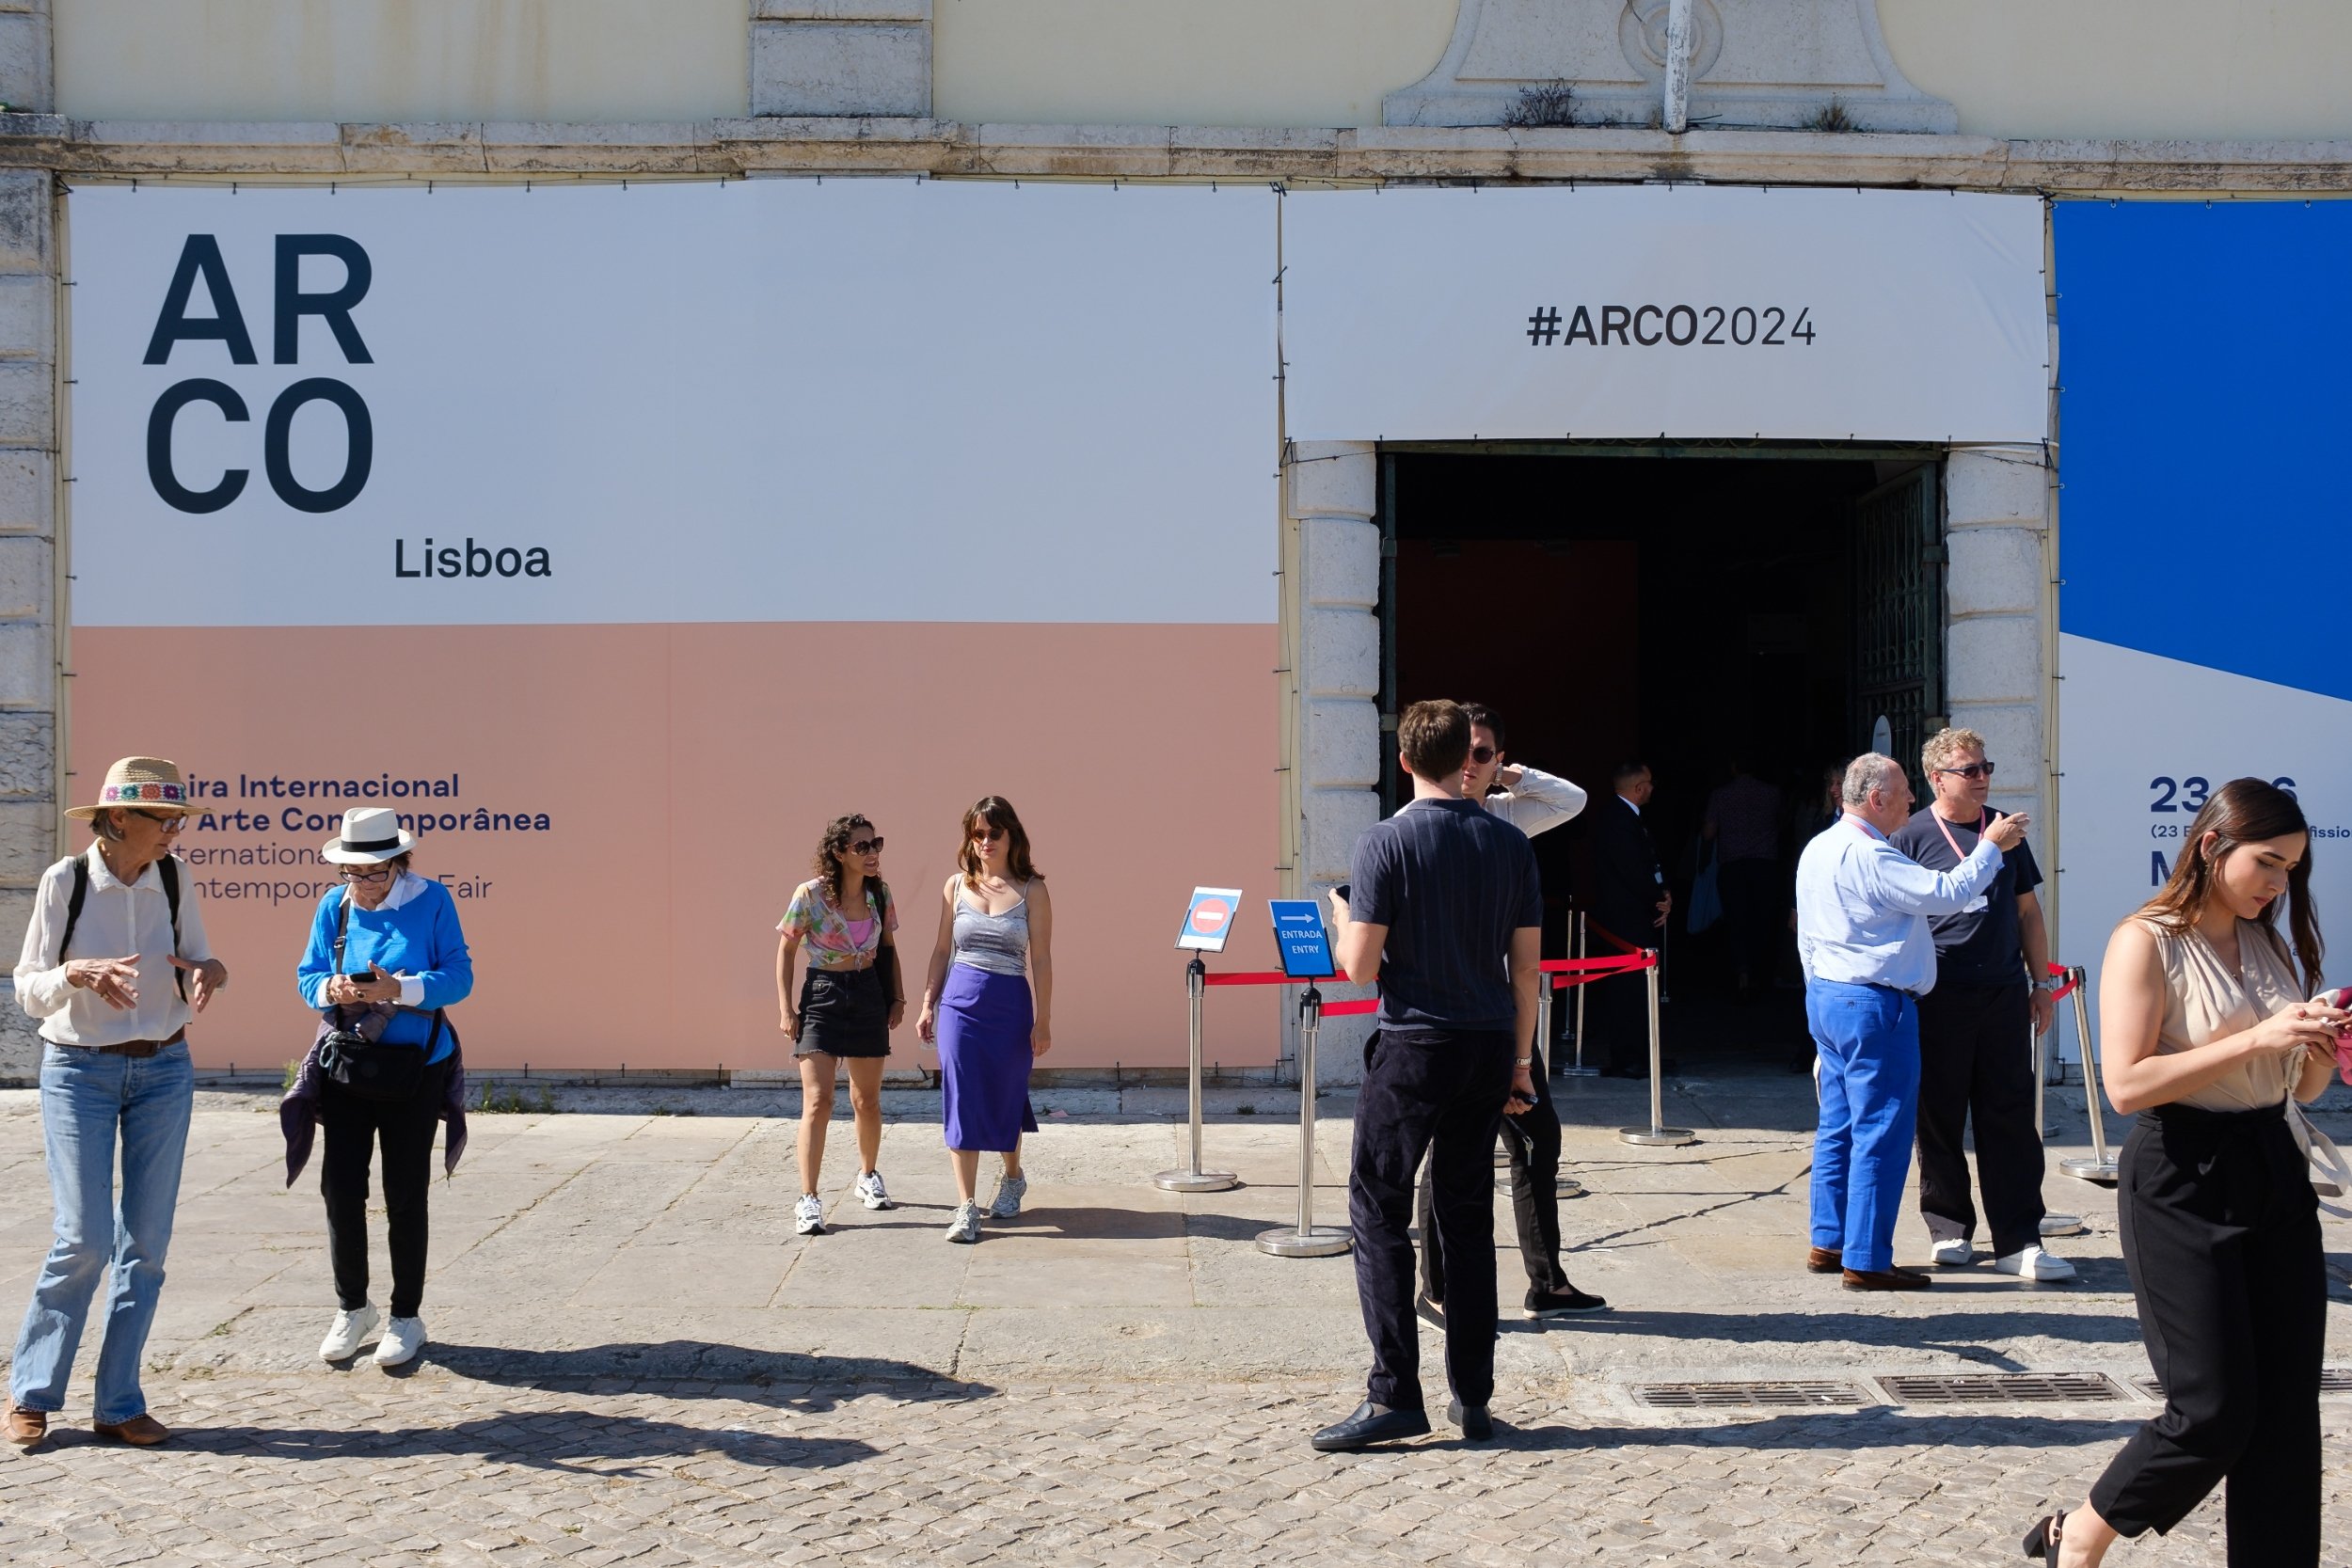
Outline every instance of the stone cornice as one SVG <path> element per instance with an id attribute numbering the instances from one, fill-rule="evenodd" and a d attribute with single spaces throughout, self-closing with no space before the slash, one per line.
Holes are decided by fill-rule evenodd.
<path id="1" fill-rule="evenodd" d="M 763 173 L 914 173 L 964 176 L 1270 180 L 1294 182 L 1652 180 L 2102 192 L 2352 192 L 2352 141 L 2005 140 L 1963 135 L 1701 131 L 1677 136 L 1650 130 L 1373 127 L 1347 129 L 1005 125 L 880 118 L 736 119 L 696 122 L 360 124 L 87 121 L 42 115 L 0 115 L 0 166 L 103 177 L 394 180 L 734 176 Z"/>

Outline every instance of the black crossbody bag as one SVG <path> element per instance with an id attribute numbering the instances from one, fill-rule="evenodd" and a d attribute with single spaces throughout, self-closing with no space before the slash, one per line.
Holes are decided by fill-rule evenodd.
<path id="1" fill-rule="evenodd" d="M 324 1009 L 316 1048 L 320 1069 L 330 1080 L 358 1098 L 378 1101 L 405 1101 L 414 1099 L 422 1082 L 427 1062 L 446 1025 L 445 1009 L 435 1009 L 433 1032 L 421 1046 L 381 1040 L 381 1032 L 400 1008 L 374 1004 L 357 1006 L 337 1004 Z M 339 910 L 331 973 L 342 974 L 350 912 L 350 894 L 347 888 Z"/>

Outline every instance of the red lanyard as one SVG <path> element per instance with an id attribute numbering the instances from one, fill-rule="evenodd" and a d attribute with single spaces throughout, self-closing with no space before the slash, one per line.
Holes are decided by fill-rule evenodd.
<path id="1" fill-rule="evenodd" d="M 1957 861 L 1963 862 L 1968 858 L 1961 849 L 1949 827 L 1940 814 L 1931 809 L 1930 814 L 1935 820 L 1954 853 Z M 1980 841 L 1988 815 L 1985 808 L 1980 807 L 1979 820 L 1975 829 Z"/>

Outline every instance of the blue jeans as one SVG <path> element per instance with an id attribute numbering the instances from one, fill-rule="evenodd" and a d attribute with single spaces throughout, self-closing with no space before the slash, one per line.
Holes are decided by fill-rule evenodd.
<path id="1" fill-rule="evenodd" d="M 1812 1245 L 1841 1251 L 1843 1267 L 1858 1272 L 1883 1272 L 1892 1268 L 1892 1239 L 1913 1151 L 1921 1061 L 1915 999 L 1893 989 L 1807 979 L 1807 1018 L 1820 1055 L 1820 1109 L 1810 1189 Z"/>
<path id="2" fill-rule="evenodd" d="M 193 1068 L 185 1043 L 176 1043 L 145 1059 L 45 1044 L 40 1086 L 48 1170 L 55 1208 L 55 1241 L 38 1279 L 14 1352 L 9 1392 L 26 1411 L 58 1412 L 101 1273 L 111 1261 L 113 1274 L 97 1370 L 94 1412 L 97 1422 L 119 1425 L 147 1411 L 140 1385 L 141 1360 L 163 1282 L 193 1102 Z M 114 1180 L 118 1141 L 123 1169 L 119 1205 L 115 1202 Z"/>

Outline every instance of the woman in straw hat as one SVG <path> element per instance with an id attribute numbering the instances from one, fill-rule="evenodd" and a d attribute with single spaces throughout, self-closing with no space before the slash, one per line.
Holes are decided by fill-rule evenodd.
<path id="1" fill-rule="evenodd" d="M 450 890 L 410 869 L 415 837 L 387 808 L 354 808 L 343 815 L 339 837 L 322 847 L 321 858 L 341 867 L 343 885 L 323 895 L 296 978 L 305 1003 L 326 1013 L 326 1026 L 303 1065 L 289 1101 L 313 1103 L 324 1132 L 321 1175 L 339 1309 L 318 1352 L 326 1362 L 345 1362 L 383 1323 L 373 1361 L 388 1368 L 410 1361 L 421 1348 L 427 1335 L 420 1315 L 427 1251 L 431 1150 L 438 1123 L 452 1121 L 444 1161 L 452 1165 L 463 1146 L 462 1056 L 443 1011 L 467 998 L 474 980 L 470 958 Z M 369 1253 L 365 1224 L 372 1158 L 379 1141 L 392 1282 L 386 1323 L 369 1298 Z M 368 1042 L 356 1057 L 338 1064 L 324 1046 L 354 1034 Z"/>
<path id="2" fill-rule="evenodd" d="M 72 807 L 66 816 L 88 823 L 95 836 L 87 851 L 52 865 L 41 879 L 14 978 L 17 997 L 45 1040 L 39 1086 L 55 1211 L 55 1237 L 16 1342 L 4 1427 L 8 1442 L 28 1449 L 46 1440 L 49 1418 L 59 1410 L 96 1287 L 110 1260 L 115 1263 L 96 1376 L 93 1428 L 102 1438 L 145 1447 L 164 1442 L 169 1432 L 149 1413 L 140 1384 L 141 1359 L 163 1280 L 193 1101 L 193 1072 L 184 1028 L 227 982 L 227 969 L 211 955 L 195 886 L 170 850 L 190 809 L 179 768 L 164 759 L 131 757 L 110 767 L 95 805 Z M 119 1204 L 114 1180 L 118 1147 L 122 1168 Z"/>

